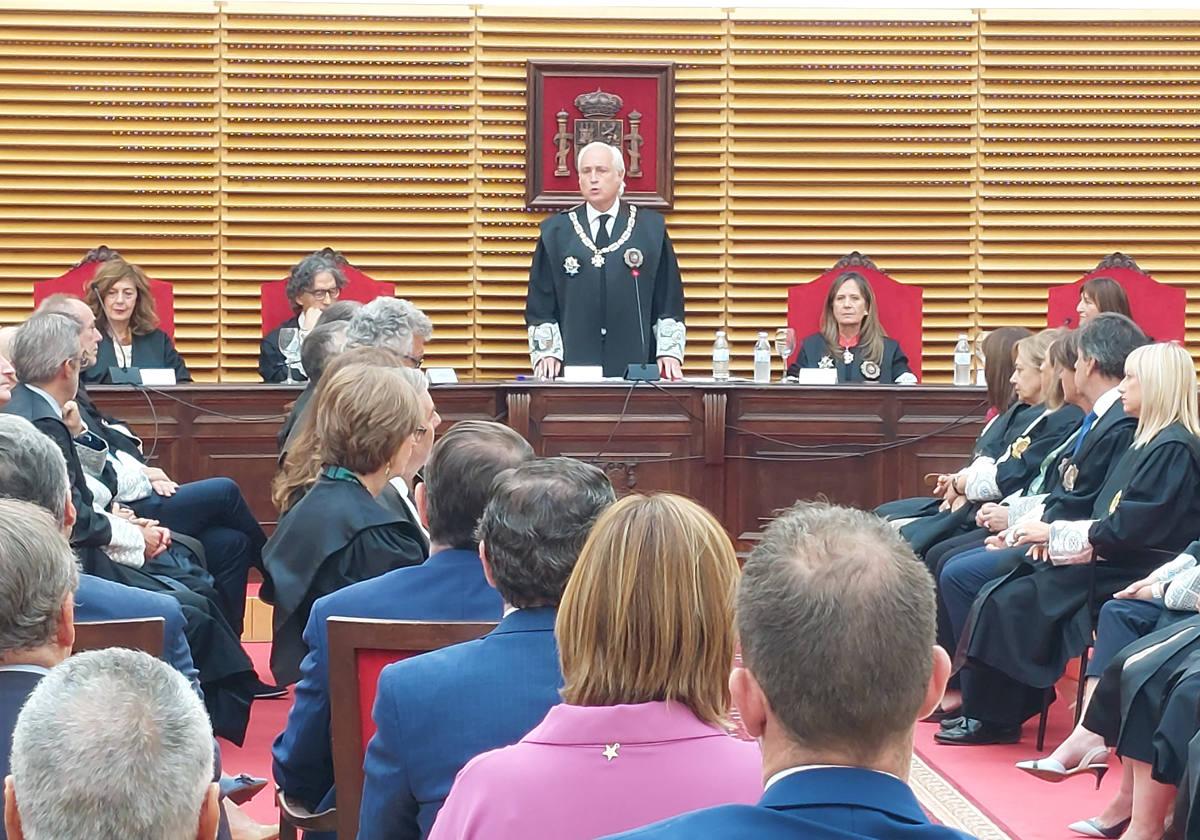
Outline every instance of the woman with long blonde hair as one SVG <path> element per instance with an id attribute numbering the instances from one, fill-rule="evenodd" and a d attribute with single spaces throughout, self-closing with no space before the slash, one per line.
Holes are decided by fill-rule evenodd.
<path id="1" fill-rule="evenodd" d="M 729 735 L 729 677 L 735 645 L 733 607 L 738 568 L 732 544 L 718 522 L 698 504 L 676 495 L 624 497 L 600 517 L 583 549 L 560 606 L 556 627 L 564 680 L 563 701 L 518 744 L 481 755 L 464 767 L 435 823 L 430 840 L 552 840 L 582 840 L 629 829 L 690 810 L 718 804 L 756 802 L 762 790 L 758 747 Z"/>

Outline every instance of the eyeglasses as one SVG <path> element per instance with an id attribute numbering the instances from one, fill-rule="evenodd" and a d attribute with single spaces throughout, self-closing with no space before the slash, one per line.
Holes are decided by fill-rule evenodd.
<path id="1" fill-rule="evenodd" d="M 315 298 L 319 300 L 328 300 L 330 301 L 338 299 L 340 295 L 340 289 L 335 287 L 324 289 L 310 289 L 306 291 Z"/>
<path id="2" fill-rule="evenodd" d="M 404 354 L 403 359 L 411 363 L 414 369 L 421 369 L 423 364 L 423 357 L 416 357 L 408 354 Z"/>

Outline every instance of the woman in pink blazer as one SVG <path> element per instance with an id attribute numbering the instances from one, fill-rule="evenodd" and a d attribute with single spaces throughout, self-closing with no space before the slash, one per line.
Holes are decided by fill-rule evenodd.
<path id="1" fill-rule="evenodd" d="M 587 840 L 718 803 L 756 803 L 762 794 L 761 758 L 757 745 L 731 736 L 726 718 L 730 705 L 728 679 L 734 652 L 733 602 L 738 570 L 732 543 L 716 520 L 700 506 L 676 495 L 628 496 L 599 517 L 566 588 L 555 626 L 564 678 L 564 703 L 551 709 L 546 718 L 517 744 L 479 755 L 461 770 L 431 832 L 430 840 Z"/>

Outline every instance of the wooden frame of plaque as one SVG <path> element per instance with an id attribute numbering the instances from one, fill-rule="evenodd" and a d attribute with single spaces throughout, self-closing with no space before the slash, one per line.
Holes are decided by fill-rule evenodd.
<path id="1" fill-rule="evenodd" d="M 575 164 L 578 149 L 591 140 L 603 140 L 620 146 L 627 166 L 624 199 L 636 205 L 666 210 L 673 206 L 674 166 L 674 62 L 590 62 L 528 61 L 527 65 L 525 200 L 529 209 L 556 210 L 577 205 L 581 201 Z"/>

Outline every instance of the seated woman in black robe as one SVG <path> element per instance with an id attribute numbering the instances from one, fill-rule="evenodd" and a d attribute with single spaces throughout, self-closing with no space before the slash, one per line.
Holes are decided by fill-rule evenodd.
<path id="1" fill-rule="evenodd" d="M 1048 541 L 1034 546 L 1027 561 L 980 592 L 957 653 L 967 666 L 962 674 L 964 719 L 956 728 L 938 733 L 937 741 L 959 744 L 1006 743 L 1019 739 L 1021 723 L 1041 709 L 1045 691 L 1053 686 L 1069 661 L 1092 641 L 1094 615 L 1106 601 L 1183 550 L 1196 535 L 1200 514 L 1200 426 L 1196 416 L 1196 376 L 1189 354 L 1176 344 L 1141 346 L 1129 354 L 1119 390 L 1126 414 L 1139 417 L 1134 442 L 1108 475 L 1092 509 L 1092 518 L 1084 521 L 1056 520 L 1049 525 Z"/>
<path id="2" fill-rule="evenodd" d="M 992 332 L 984 339 L 985 377 L 990 416 L 976 441 L 970 461 L 957 472 L 937 475 L 932 497 L 918 497 L 895 500 L 879 506 L 874 512 L 899 527 L 916 518 L 932 516 L 940 511 L 959 508 L 965 472 L 980 458 L 998 459 L 1040 411 L 1031 414 L 1032 407 L 1015 399 L 1011 380 L 1014 369 L 1014 348 L 1019 341 L 1032 335 L 1031 331 L 1016 327 L 1005 327 Z"/>
<path id="3" fill-rule="evenodd" d="M 95 363 L 81 374 L 84 383 L 112 383 L 111 369 L 156 368 L 173 370 L 177 383 L 192 382 L 192 377 L 182 357 L 178 354 L 170 337 L 158 327 L 159 320 L 149 281 L 141 269 L 117 257 L 104 262 L 86 285 L 85 301 L 93 311 L 101 338 Z"/>
<path id="4" fill-rule="evenodd" d="M 1098 276 L 1087 280 L 1080 286 L 1080 298 L 1076 308 L 1079 328 L 1084 326 L 1089 318 L 1105 312 L 1115 312 L 1132 318 L 1128 297 L 1122 287 L 1113 278 Z"/>
<path id="5" fill-rule="evenodd" d="M 398 367 L 358 362 L 326 370 L 319 385 L 321 404 L 311 413 L 315 424 L 315 454 L 321 470 L 310 490 L 284 515 L 262 554 L 267 576 L 263 589 L 263 599 L 274 605 L 271 668 L 281 685 L 299 679 L 299 664 L 307 649 L 301 637 L 314 601 L 350 584 L 377 576 L 400 567 L 419 564 L 424 558 L 421 534 L 409 521 L 386 509 L 375 500 L 392 475 L 398 475 L 412 455 L 422 418 L 420 402 Z"/>
<path id="6" fill-rule="evenodd" d="M 281 383 L 288 380 L 288 365 L 279 341 L 281 329 L 292 328 L 298 330 L 294 346 L 301 349 L 305 339 L 318 322 L 323 312 L 335 302 L 348 282 L 340 267 L 347 263 L 342 255 L 328 247 L 307 256 L 292 268 L 286 281 L 285 292 L 294 315 L 278 325 L 261 340 L 258 370 L 264 382 Z M 291 372 L 293 381 L 300 382 L 308 381 L 304 369 L 294 366 Z"/>
<path id="7" fill-rule="evenodd" d="M 917 380 L 909 367 L 907 358 L 897 342 L 886 335 L 879 320 L 874 294 L 865 277 L 855 271 L 847 271 L 839 276 L 830 287 L 823 310 L 820 331 L 803 338 L 796 361 L 788 368 L 787 375 L 796 376 L 801 368 L 828 368 L 837 370 L 838 382 L 898 384 L 915 384 Z"/>

